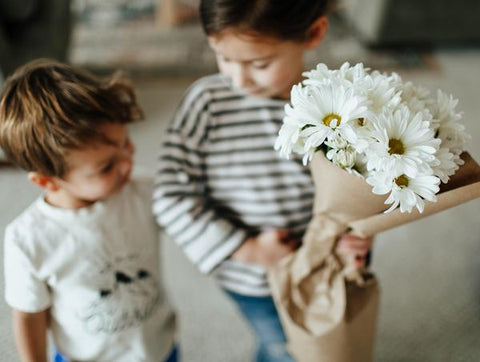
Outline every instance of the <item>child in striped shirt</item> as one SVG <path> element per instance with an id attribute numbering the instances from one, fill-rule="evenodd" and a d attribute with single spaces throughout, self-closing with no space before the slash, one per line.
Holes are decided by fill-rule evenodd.
<path id="1" fill-rule="evenodd" d="M 284 106 L 289 100 L 291 86 L 302 80 L 304 51 L 315 48 L 322 40 L 328 28 L 326 13 L 327 1 L 295 0 L 202 0 L 200 6 L 201 19 L 211 47 L 216 55 L 220 73 L 200 79 L 190 87 L 180 104 L 169 128 L 162 154 L 154 198 L 154 212 L 159 222 L 203 273 L 214 272 L 220 285 L 235 302 L 254 330 L 258 346 L 256 361 L 293 361 L 285 347 L 285 337 L 271 296 L 267 279 L 268 269 L 297 247 L 312 215 L 314 189 L 309 169 L 303 166 L 299 158 L 283 159 L 273 148 L 284 114 Z M 350 235 L 345 235 L 338 241 L 337 253 L 355 253 L 357 266 L 363 266 L 373 239 L 359 239 Z"/>

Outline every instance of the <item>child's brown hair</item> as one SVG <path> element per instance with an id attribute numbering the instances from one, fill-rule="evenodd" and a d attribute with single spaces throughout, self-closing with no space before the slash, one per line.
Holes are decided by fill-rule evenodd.
<path id="1" fill-rule="evenodd" d="M 68 170 L 65 157 L 69 150 L 81 148 L 93 142 L 105 140 L 98 130 L 100 124 L 109 122 L 125 124 L 141 119 L 144 115 L 137 103 L 133 88 L 127 81 L 117 76 L 107 79 L 101 79 L 83 70 L 51 60 L 40 59 L 29 63 L 21 67 L 10 77 L 6 81 L 0 102 L 0 145 L 10 161 L 28 171 L 35 171 L 50 176 L 62 177 Z"/>
<path id="2" fill-rule="evenodd" d="M 307 37 L 307 30 L 316 19 L 324 15 L 333 7 L 334 1 L 330 0 L 219 0 L 201 0 L 199 10 L 204 31 L 207 36 L 216 36 L 226 29 L 232 27 L 240 31 L 258 33 L 272 36 L 283 40 L 304 41 Z"/>

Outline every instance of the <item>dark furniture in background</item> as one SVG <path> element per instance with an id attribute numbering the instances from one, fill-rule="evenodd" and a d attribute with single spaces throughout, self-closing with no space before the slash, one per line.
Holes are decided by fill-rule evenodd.
<path id="1" fill-rule="evenodd" d="M 480 27 L 478 23 L 480 16 L 480 0 L 343 0 L 342 2 L 348 19 L 358 36 L 367 44 L 375 46 L 392 45 L 436 45 L 465 43 L 475 41 L 480 41 Z"/>
<path id="2" fill-rule="evenodd" d="M 0 68 L 5 78 L 17 67 L 30 60 L 41 57 L 46 57 L 66 61 L 67 55 L 71 25 L 70 0 L 0 0 Z"/>

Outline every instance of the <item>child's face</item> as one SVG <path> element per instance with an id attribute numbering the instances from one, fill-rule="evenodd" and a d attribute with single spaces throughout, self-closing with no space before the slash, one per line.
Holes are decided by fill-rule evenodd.
<path id="1" fill-rule="evenodd" d="M 56 197 L 61 197 L 60 202 L 56 199 L 56 203 L 62 205 L 69 205 L 73 208 L 83 207 L 107 198 L 121 189 L 129 180 L 133 164 L 134 146 L 129 138 L 127 127 L 121 124 L 107 123 L 100 126 L 101 133 L 110 141 L 108 143 L 99 141 L 85 148 L 70 151 L 66 157 L 70 169 L 63 178 L 56 180 L 60 188 Z"/>
<path id="2" fill-rule="evenodd" d="M 216 54 L 219 71 L 231 79 L 233 86 L 251 95 L 261 97 L 272 97 L 288 99 L 291 87 L 300 81 L 303 68 L 303 57 L 306 47 L 305 43 L 281 40 L 271 37 L 257 36 L 238 33 L 228 29 L 216 36 L 209 37 L 210 46 Z"/>

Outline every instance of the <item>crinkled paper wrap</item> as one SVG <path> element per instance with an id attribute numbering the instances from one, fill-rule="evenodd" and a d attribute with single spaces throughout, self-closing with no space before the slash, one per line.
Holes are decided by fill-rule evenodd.
<path id="1" fill-rule="evenodd" d="M 283 259 L 270 273 L 270 280 L 273 296 L 288 338 L 289 349 L 297 361 L 326 362 L 354 362 L 372 361 L 376 321 L 379 301 L 379 289 L 377 279 L 366 270 L 348 270 L 346 261 L 334 253 L 335 244 L 339 236 L 347 231 L 363 237 L 371 236 L 380 232 L 461 204 L 480 196 L 480 168 L 467 152 L 461 155 L 465 163 L 442 189 L 435 203 L 426 202 L 423 214 L 415 210 L 410 213 L 401 213 L 399 209 L 387 214 L 382 212 L 388 207 L 383 203 L 387 196 L 373 194 L 370 186 L 361 178 L 347 172 L 328 161 L 321 152 L 317 152 L 312 160 L 311 169 L 316 188 L 313 216 L 304 238 L 302 247 L 295 253 Z"/>

